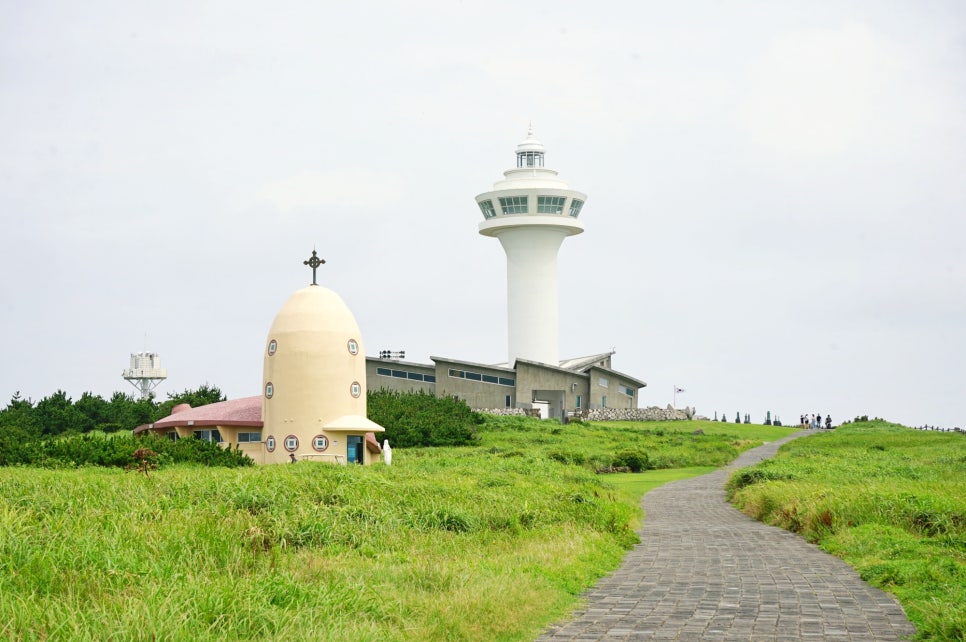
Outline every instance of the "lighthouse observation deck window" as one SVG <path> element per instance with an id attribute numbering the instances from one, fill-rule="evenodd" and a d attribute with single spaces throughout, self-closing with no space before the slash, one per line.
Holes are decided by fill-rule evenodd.
<path id="1" fill-rule="evenodd" d="M 562 214 L 566 197 L 558 196 L 538 196 L 537 211 L 539 213 Z"/>
<path id="2" fill-rule="evenodd" d="M 528 196 L 511 196 L 509 197 L 500 197 L 499 199 L 500 205 L 504 215 L 515 214 L 526 214 L 528 211 Z"/>
<path id="3" fill-rule="evenodd" d="M 544 167 L 544 153 L 532 151 L 525 152 L 517 152 L 517 167 L 521 168 Z"/>
<path id="4" fill-rule="evenodd" d="M 584 202 L 578 199 L 572 199 L 569 215 L 573 217 L 578 217 Z"/>
<path id="5" fill-rule="evenodd" d="M 488 219 L 496 216 L 496 212 L 491 200 L 485 200 L 478 203 L 479 206 L 485 218 Z"/>

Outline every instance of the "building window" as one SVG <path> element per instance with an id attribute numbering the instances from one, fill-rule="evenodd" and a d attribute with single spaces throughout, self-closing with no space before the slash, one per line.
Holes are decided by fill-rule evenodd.
<path id="1" fill-rule="evenodd" d="M 328 438 L 324 435 L 318 435 L 313 438 L 313 449 L 317 451 L 321 452 L 326 450 L 329 444 Z"/>
<path id="2" fill-rule="evenodd" d="M 484 374 L 476 372 L 453 369 L 448 369 L 449 377 L 466 379 L 507 386 L 511 387 L 515 387 L 515 380 L 513 379 Z M 432 380 L 435 382 L 435 376 Z"/>
<path id="3" fill-rule="evenodd" d="M 376 374 L 381 376 L 392 377 L 417 381 L 422 381 L 431 383 L 435 383 L 436 380 L 435 375 L 426 374 L 402 370 L 395 370 L 387 368 L 378 367 L 376 370 Z"/>
<path id="4" fill-rule="evenodd" d="M 272 399 L 274 392 L 274 387 L 272 382 L 267 382 L 265 386 L 265 397 L 268 399 Z"/>
<path id="5" fill-rule="evenodd" d="M 607 388 L 609 385 L 608 379 L 604 377 L 600 377 L 599 380 L 599 386 Z"/>
<path id="6" fill-rule="evenodd" d="M 271 435 L 266 439 L 265 444 L 266 450 L 270 453 L 274 451 L 276 444 L 274 436 Z"/>
<path id="7" fill-rule="evenodd" d="M 605 408 L 607 407 L 606 402 L 606 395 L 605 395 L 603 396 L 602 397 L 601 406 Z"/>
<path id="8" fill-rule="evenodd" d="M 506 394 L 505 399 L 505 405 L 506 409 L 511 407 L 511 396 Z"/>
<path id="9" fill-rule="evenodd" d="M 268 356 L 273 356 L 277 350 L 277 341 L 273 338 L 269 343 L 267 353 L 268 351 Z"/>
<path id="10" fill-rule="evenodd" d="M 566 197 L 560 196 L 537 196 L 537 212 L 539 213 L 562 214 Z"/>
<path id="11" fill-rule="evenodd" d="M 218 443 L 222 443 L 223 441 L 219 431 L 215 429 L 216 430 L 197 430 L 193 431 L 194 437 L 201 440 Z"/>
<path id="12" fill-rule="evenodd" d="M 625 394 L 633 397 L 635 392 L 636 391 L 632 388 L 625 386 L 621 385 L 621 391 Z"/>
<path id="13" fill-rule="evenodd" d="M 485 200 L 478 203 L 479 206 L 485 218 L 488 219 L 496 216 L 496 212 L 493 205 L 491 200 Z"/>
<path id="14" fill-rule="evenodd" d="M 577 395 L 576 398 L 576 409 L 581 409 L 581 395 Z"/>
<path id="15" fill-rule="evenodd" d="M 351 355 L 358 355 L 359 349 L 358 342 L 354 339 L 348 339 L 347 346 L 348 350 Z"/>
<path id="16" fill-rule="evenodd" d="M 500 197 L 499 199 L 500 205 L 504 215 L 515 214 L 526 214 L 528 211 L 528 196 L 511 196 L 509 197 Z"/>
<path id="17" fill-rule="evenodd" d="M 525 168 L 544 167 L 544 153 L 535 151 L 517 152 L 517 168 Z"/>
<path id="18" fill-rule="evenodd" d="M 579 214 L 584 203 L 582 200 L 577 199 L 573 199 L 570 207 L 569 214 L 571 217 L 578 218 Z"/>
<path id="19" fill-rule="evenodd" d="M 242 432 L 238 433 L 238 443 L 257 443 L 261 441 L 261 431 L 257 432 Z"/>
<path id="20" fill-rule="evenodd" d="M 285 449 L 290 452 L 293 452 L 297 450 L 299 446 L 299 441 L 297 436 L 293 435 L 290 435 L 285 438 L 284 445 Z"/>
<path id="21" fill-rule="evenodd" d="M 360 397 L 361 393 L 361 385 L 357 382 L 353 382 L 350 387 L 350 391 L 352 398 L 356 398 Z"/>
<path id="22" fill-rule="evenodd" d="M 176 431 L 168 431 L 166 434 L 166 438 L 171 441 L 177 441 L 178 437 L 178 435 Z"/>

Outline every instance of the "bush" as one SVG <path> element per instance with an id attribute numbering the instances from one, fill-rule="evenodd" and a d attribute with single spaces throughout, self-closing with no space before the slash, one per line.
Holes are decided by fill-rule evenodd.
<path id="1" fill-rule="evenodd" d="M 484 421 L 482 415 L 471 410 L 465 402 L 424 392 L 401 392 L 382 389 L 368 392 L 368 418 L 384 427 L 385 431 L 382 436 L 394 447 L 445 446 L 456 446 L 469 445 L 477 441 L 476 426 Z"/>
<path id="2" fill-rule="evenodd" d="M 641 472 L 652 468 L 647 452 L 636 450 L 626 450 L 617 454 L 613 463 L 613 467 L 627 467 L 633 472 Z"/>

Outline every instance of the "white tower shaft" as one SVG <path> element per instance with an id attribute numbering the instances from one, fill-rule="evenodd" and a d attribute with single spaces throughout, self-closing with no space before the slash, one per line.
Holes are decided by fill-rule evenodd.
<path id="1" fill-rule="evenodd" d="M 511 365 L 519 358 L 555 365 L 559 363 L 558 320 L 558 288 L 557 253 L 564 239 L 568 234 L 565 230 L 539 226 L 535 228 L 519 227 L 504 230 L 497 234 L 507 257 L 508 358 Z"/>

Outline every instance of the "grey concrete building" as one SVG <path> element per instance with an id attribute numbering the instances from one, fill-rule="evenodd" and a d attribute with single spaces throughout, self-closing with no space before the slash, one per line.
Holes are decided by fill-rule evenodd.
<path id="1" fill-rule="evenodd" d="M 645 382 L 613 369 L 611 364 L 614 351 L 561 361 L 556 366 L 518 358 L 513 367 L 503 364 L 490 365 L 443 357 L 431 357 L 432 365 L 367 356 L 367 382 L 370 390 L 386 389 L 403 392 L 418 391 L 459 398 L 475 409 L 488 410 L 510 409 L 539 410 L 542 417 L 562 419 L 597 408 L 637 408 L 640 389 L 646 386 Z"/>

